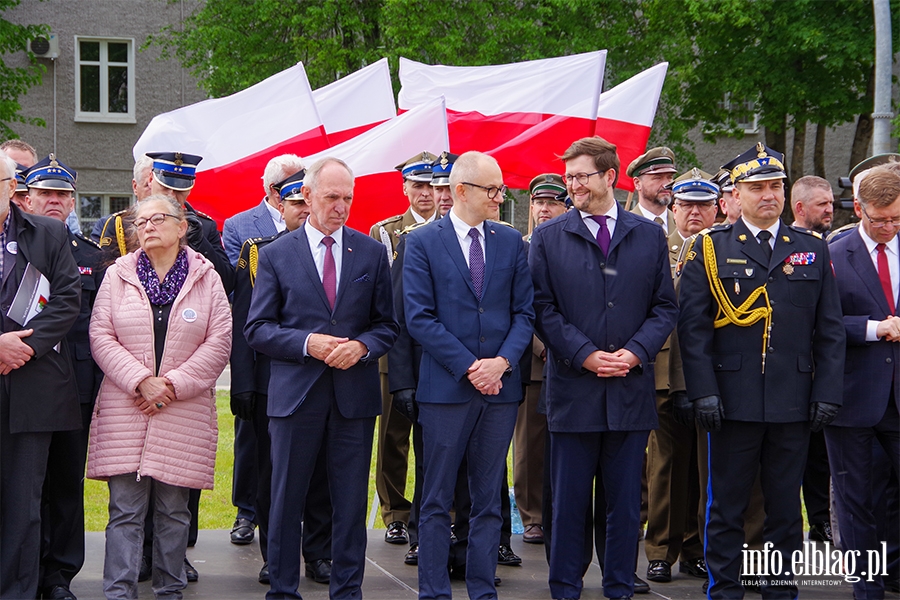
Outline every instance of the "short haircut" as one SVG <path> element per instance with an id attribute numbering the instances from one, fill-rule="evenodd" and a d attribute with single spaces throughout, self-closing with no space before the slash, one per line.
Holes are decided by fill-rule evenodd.
<path id="1" fill-rule="evenodd" d="M 891 168 L 884 166 L 880 166 L 867 171 L 865 178 L 860 182 L 856 198 L 862 206 L 886 207 L 892 205 L 900 196 L 900 176 Z"/>
<path id="2" fill-rule="evenodd" d="M 352 170 L 343 160 L 333 157 L 325 157 L 318 160 L 314 163 L 306 170 L 306 174 L 304 178 L 304 187 L 308 187 L 312 192 L 316 189 L 318 182 L 318 178 L 322 169 L 328 164 L 334 163 L 343 167 L 348 173 L 353 180 L 354 176 Z"/>
<path id="3" fill-rule="evenodd" d="M 613 184 L 614 187 L 618 179 L 620 168 L 620 161 L 616 151 L 616 146 L 599 136 L 582 138 L 574 142 L 560 158 L 564 163 L 579 156 L 586 155 L 592 157 L 596 168 L 601 174 L 605 174 L 608 170 L 612 169 L 616 172 Z"/>
<path id="4" fill-rule="evenodd" d="M 800 203 L 808 203 L 812 198 L 813 192 L 818 189 L 825 190 L 833 195 L 833 190 L 830 183 L 826 179 L 816 176 L 805 176 L 798 179 L 793 185 L 791 189 L 791 202 L 793 207 Z"/>
<path id="5" fill-rule="evenodd" d="M 472 182 L 477 176 L 482 166 L 486 163 L 492 163 L 496 165 L 497 161 L 493 157 L 478 151 L 469 151 L 460 155 L 454 163 L 449 178 L 452 197 L 456 200 L 456 186 L 461 183 L 467 182 Z"/>
<path id="6" fill-rule="evenodd" d="M 38 159 L 37 153 L 34 147 L 20 139 L 11 139 L 0 144 L 0 150 L 4 151 L 9 148 L 16 149 L 23 152 L 27 152 L 31 154 L 36 163 Z"/>
<path id="7" fill-rule="evenodd" d="M 5 167 L 4 177 L 15 177 L 15 174 L 17 165 L 14 160 L 8 157 L 4 151 L 0 150 L 0 161 Z"/>
<path id="8" fill-rule="evenodd" d="M 150 176 L 152 169 L 153 159 L 146 155 L 142 155 L 135 163 L 133 169 L 133 180 L 141 187 Z"/>
<path id="9" fill-rule="evenodd" d="M 284 154 L 272 158 L 267 164 L 262 177 L 265 193 L 268 194 L 271 186 L 298 172 L 304 168 L 302 158 L 293 154 Z"/>

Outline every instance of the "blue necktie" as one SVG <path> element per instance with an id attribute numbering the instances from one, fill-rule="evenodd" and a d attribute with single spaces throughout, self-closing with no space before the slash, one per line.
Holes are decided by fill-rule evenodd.
<path id="1" fill-rule="evenodd" d="M 469 265 L 471 278 L 477 297 L 481 299 L 485 271 L 484 258 L 480 241 L 479 231 L 475 228 L 471 228 L 468 233 L 469 236 L 472 240 L 469 250 Z"/>

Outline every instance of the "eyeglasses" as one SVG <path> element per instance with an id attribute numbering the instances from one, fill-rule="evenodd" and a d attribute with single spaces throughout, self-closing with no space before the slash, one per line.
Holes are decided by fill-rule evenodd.
<path id="1" fill-rule="evenodd" d="M 8 177 L 6 178 L 0 179 L 0 182 L 8 181 L 14 178 L 12 177 Z"/>
<path id="2" fill-rule="evenodd" d="M 865 209 L 865 207 L 860 204 L 860 208 L 872 227 L 876 229 L 880 229 L 889 226 L 896 227 L 900 227 L 900 218 L 886 219 L 872 219 L 868 214 Z"/>
<path id="3" fill-rule="evenodd" d="M 163 224 L 166 218 L 172 218 L 176 220 L 179 220 L 177 216 L 166 213 L 157 213 L 148 218 L 138 218 L 133 221 L 133 226 L 138 230 L 143 230 L 146 226 L 148 222 L 157 227 Z"/>
<path id="4" fill-rule="evenodd" d="M 532 204 L 536 206 L 562 206 L 566 203 L 554 199 L 542 198 L 536 198 L 532 200 Z"/>
<path id="5" fill-rule="evenodd" d="M 577 180 L 578 183 L 586 186 L 591 176 L 600 174 L 600 171 L 596 171 L 591 173 L 579 173 L 572 175 L 566 173 L 563 177 L 567 184 L 572 184 L 572 182 Z"/>
<path id="6" fill-rule="evenodd" d="M 716 201 L 698 202 L 690 202 L 676 201 L 675 203 L 678 207 L 682 208 L 687 211 L 691 211 L 695 207 L 701 210 L 709 210 L 717 207 Z"/>
<path id="7" fill-rule="evenodd" d="M 485 190 L 487 195 L 489 199 L 493 199 L 499 194 L 504 195 L 508 189 L 507 185 L 503 185 L 499 187 L 495 186 L 485 186 L 468 182 L 463 182 L 462 181 L 463 185 L 467 185 Z"/>

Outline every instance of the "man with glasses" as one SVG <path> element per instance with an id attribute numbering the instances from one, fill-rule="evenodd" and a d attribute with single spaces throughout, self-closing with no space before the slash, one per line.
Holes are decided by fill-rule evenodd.
<path id="1" fill-rule="evenodd" d="M 419 598 L 450 598 L 451 590 L 448 563 L 450 539 L 450 516 L 459 468 L 465 455 L 468 460 L 468 479 L 471 502 L 465 578 L 470 598 L 496 598 L 495 577 L 501 521 L 499 495 L 503 485 L 502 475 L 522 393 L 519 363 L 531 338 L 533 325 L 533 291 L 522 238 L 514 229 L 495 223 L 506 190 L 497 161 L 483 153 L 469 152 L 458 157 L 449 176 L 454 203 L 448 215 L 430 226 L 417 228 L 407 235 L 403 271 L 405 311 L 410 336 L 421 344 L 423 351 L 416 398 L 423 435 L 425 474 L 419 528 Z"/>
<path id="2" fill-rule="evenodd" d="M 854 209 L 860 219 L 859 228 L 831 244 L 832 258 L 843 310 L 847 341 L 847 362 L 843 384 L 843 406 L 840 415 L 824 430 L 832 474 L 842 549 L 860 552 L 880 551 L 882 538 L 876 516 L 878 500 L 873 488 L 879 487 L 872 464 L 873 443 L 881 446 L 889 458 L 894 477 L 900 476 L 900 417 L 897 410 L 900 397 L 900 320 L 897 316 L 898 290 L 900 283 L 900 245 L 897 234 L 900 229 L 900 177 L 888 167 L 880 166 L 859 172 L 854 178 Z M 884 596 L 885 583 L 880 570 L 853 584 L 855 597 L 878 598 Z"/>
<path id="3" fill-rule="evenodd" d="M 699 236 L 686 257 L 681 278 L 681 312 L 678 329 L 687 393 L 699 425 L 709 431 L 709 491 L 705 556 L 709 574 L 709 598 L 742 598 L 744 591 L 740 577 L 744 539 L 743 515 L 757 471 L 761 480 L 766 512 L 763 537 L 773 550 L 768 556 L 788 557 L 802 545 L 800 489 L 811 430 L 820 430 L 834 418 L 840 408 L 845 338 L 839 297 L 827 246 L 820 234 L 782 224 L 780 218 L 785 202 L 783 155 L 759 143 L 726 165 L 735 186 L 733 195 L 742 208 L 742 217 L 733 225 L 720 225 Z M 763 578 L 763 597 L 786 598 L 798 596 L 792 575 L 771 562 L 755 566 L 754 571 L 780 575 Z"/>
<path id="4" fill-rule="evenodd" d="M 595 477 L 606 498 L 606 547 L 603 561 L 604 595 L 611 598 L 630 598 L 634 592 L 634 571 L 640 519 L 642 465 L 649 431 L 657 427 L 653 360 L 674 327 L 677 311 L 665 237 L 660 227 L 619 207 L 612 192 L 620 169 L 615 146 L 598 137 L 576 140 L 563 155 L 566 186 L 575 209 L 534 230 L 529 255 L 535 289 L 536 331 L 547 347 L 546 400 L 551 443 L 550 462 L 553 511 L 549 582 L 553 598 L 579 598 L 583 587 L 585 531 Z"/>

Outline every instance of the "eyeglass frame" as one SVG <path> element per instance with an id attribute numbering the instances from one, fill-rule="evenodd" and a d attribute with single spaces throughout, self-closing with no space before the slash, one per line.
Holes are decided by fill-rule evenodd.
<path id="1" fill-rule="evenodd" d="M 494 199 L 498 194 L 502 194 L 504 198 L 509 186 L 505 185 L 505 184 L 499 187 L 495 186 L 485 186 L 469 182 L 460 182 L 464 185 L 467 185 L 485 190 L 488 197 L 488 199 Z M 494 190 L 492 194 L 491 190 Z"/>
<path id="2" fill-rule="evenodd" d="M 182 220 L 178 216 L 168 213 L 155 213 L 148 218 L 137 218 L 132 222 L 132 226 L 138 231 L 145 229 L 147 223 L 153 223 L 156 228 L 165 222 L 166 217 L 170 217 L 178 221 Z M 159 216 L 162 216 L 162 220 L 158 222 L 154 222 L 154 219 Z"/>
<path id="3" fill-rule="evenodd" d="M 900 218 L 895 219 L 881 220 L 876 220 L 871 218 L 868 214 L 864 206 L 861 202 L 859 205 L 862 212 L 868 220 L 871 226 L 876 229 L 881 229 L 886 227 L 890 225 L 897 228 L 900 228 Z"/>
<path id="4" fill-rule="evenodd" d="M 602 174 L 604 172 L 599 170 L 594 172 L 588 173 L 578 173 L 573 175 L 567 174 L 563 174 L 562 177 L 567 184 L 570 185 L 576 180 L 580 185 L 587 185 L 590 180 L 590 176 Z"/>
<path id="5" fill-rule="evenodd" d="M 700 208 L 701 210 L 705 209 L 709 210 L 718 207 L 718 200 L 698 201 L 691 201 L 675 200 L 674 204 L 689 211 L 696 207 Z"/>

